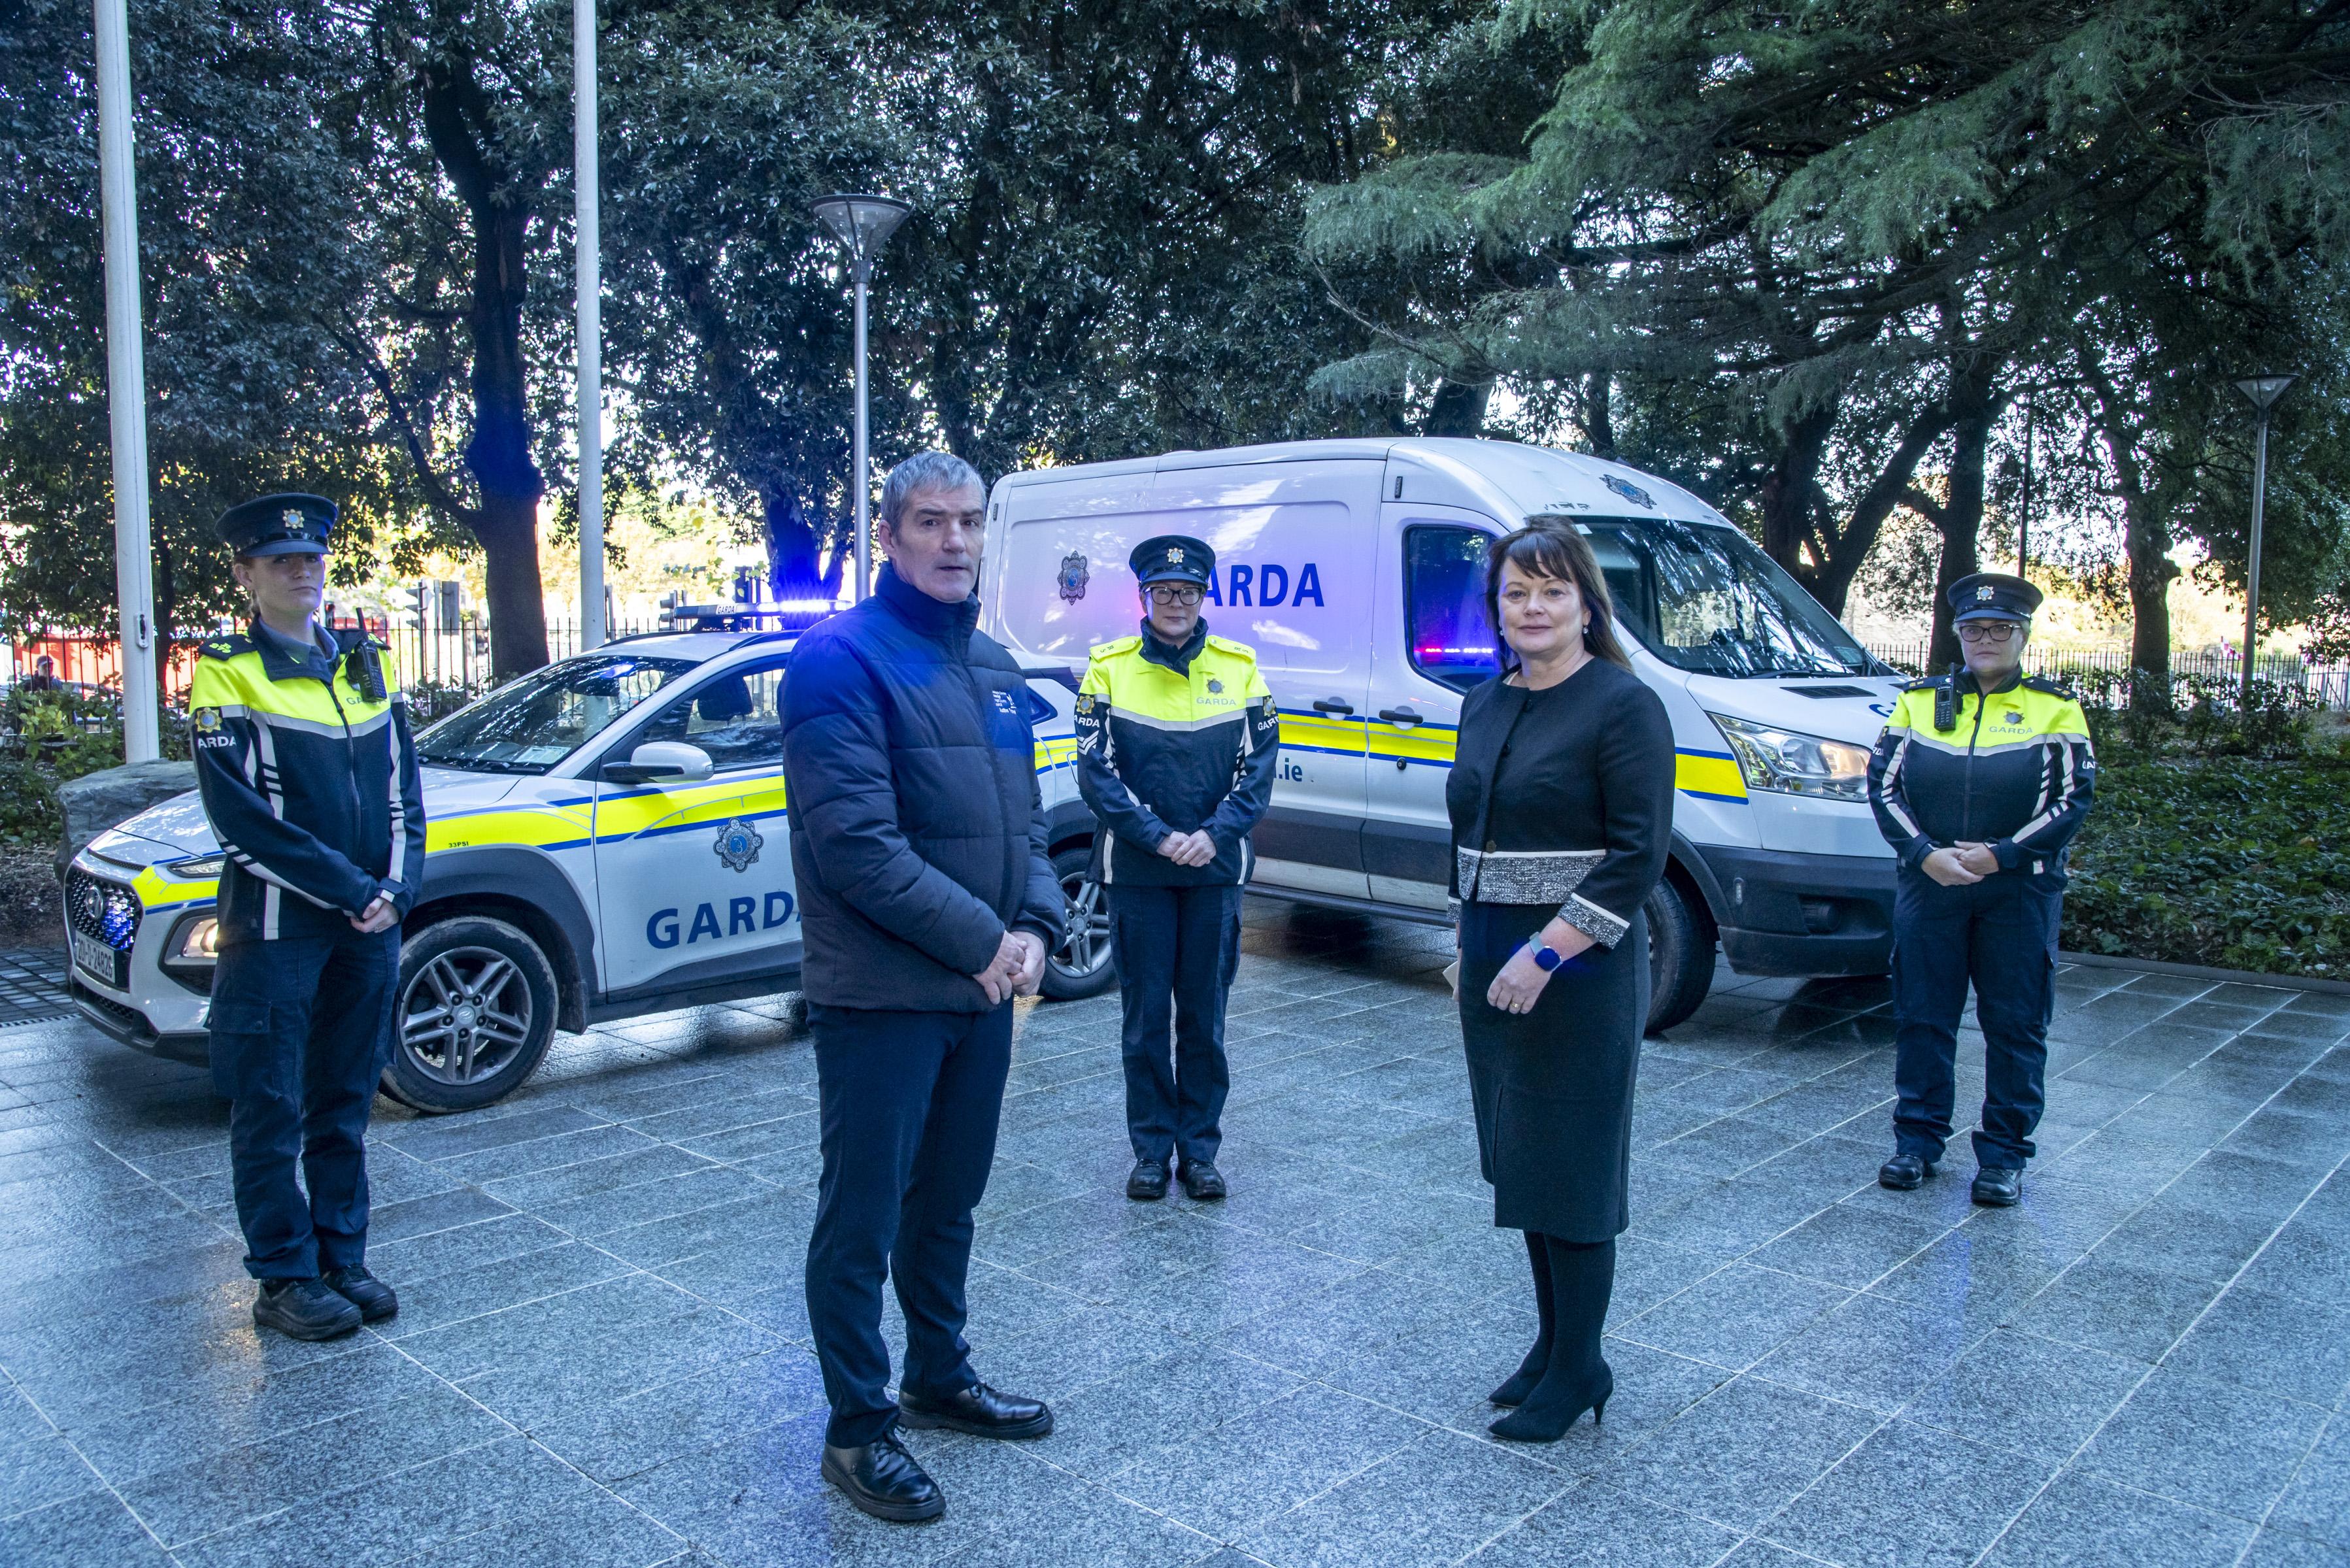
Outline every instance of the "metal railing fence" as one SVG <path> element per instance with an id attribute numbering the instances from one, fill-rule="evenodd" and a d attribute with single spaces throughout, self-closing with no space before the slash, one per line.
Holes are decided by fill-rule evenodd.
<path id="1" fill-rule="evenodd" d="M 2298 694 L 2308 707 L 2350 710 L 2350 666 L 2310 663 L 2296 654 L 2259 654 L 2253 670 L 2254 679 Z M 2091 674 L 2126 680 L 2132 672 L 2130 649 L 2121 644 L 2085 649 L 2032 645 L 2026 646 L 2025 667 L 2029 672 L 2063 678 Z M 2169 661 L 2172 683 L 2235 683 L 2242 678 L 2242 657 L 2232 651 L 2174 649 Z M 1871 642 L 1864 645 L 1871 654 L 1904 670 L 1923 671 L 1929 646 L 1923 640 L 1901 643 Z"/>

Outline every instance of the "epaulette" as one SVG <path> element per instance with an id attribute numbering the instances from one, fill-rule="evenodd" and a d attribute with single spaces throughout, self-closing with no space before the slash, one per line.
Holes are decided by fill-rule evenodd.
<path id="1" fill-rule="evenodd" d="M 1929 690 L 1943 685 L 1950 678 L 1946 675 L 1924 677 L 1907 681 L 1901 689 L 1906 691 Z"/>
<path id="2" fill-rule="evenodd" d="M 252 651 L 255 646 L 247 635 L 241 633 L 222 633 L 205 639 L 199 648 L 199 658 L 228 659 Z"/>
<path id="3" fill-rule="evenodd" d="M 1114 658 L 1133 652 L 1141 646 L 1142 639 L 1139 634 L 1131 635 L 1096 646 L 1090 649 L 1089 657 L 1093 659 Z"/>
<path id="4" fill-rule="evenodd" d="M 2069 701 L 2078 701 L 2077 692 L 2061 681 L 2044 675 L 2029 675 L 2019 683 L 2030 689 Z"/>
<path id="5" fill-rule="evenodd" d="M 1213 633 L 1209 633 L 1205 641 L 1224 652 L 1245 658 L 1253 662 L 1255 659 L 1255 650 L 1252 646 L 1228 639 Z"/>

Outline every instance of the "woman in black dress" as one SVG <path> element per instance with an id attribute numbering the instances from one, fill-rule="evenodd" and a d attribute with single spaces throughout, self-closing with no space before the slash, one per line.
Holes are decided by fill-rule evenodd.
<path id="1" fill-rule="evenodd" d="M 1536 523 L 1495 544 L 1488 568 L 1488 610 L 1502 642 L 1503 674 L 1467 694 L 1447 794 L 1454 849 L 1461 957 L 1459 1000 L 1484 1176 L 1495 1191 L 1495 1225 L 1523 1231 L 1534 1281 L 1540 1334 L 1516 1374 L 1491 1395 L 1494 1404 L 1516 1407 L 1490 1428 L 1505 1439 L 1555 1441 L 1588 1408 L 1597 1420 L 1614 1385 L 1600 1344 L 1615 1272 L 1616 1238 L 1626 1227 L 1630 1121 L 1638 1045 L 1649 1005 L 1648 941 L 1641 910 L 1666 862 L 1671 825 L 1675 749 L 1662 702 L 1632 671 L 1617 636 L 1607 587 L 1586 541 L 1567 524 Z"/>

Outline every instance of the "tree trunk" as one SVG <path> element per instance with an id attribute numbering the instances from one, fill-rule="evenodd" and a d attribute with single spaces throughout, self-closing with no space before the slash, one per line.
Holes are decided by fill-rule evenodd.
<path id="1" fill-rule="evenodd" d="M 1951 423 L 1947 409 L 1938 406 L 1924 412 L 1909 425 L 1869 488 L 1857 499 L 1847 520 L 1824 541 L 1823 559 L 1807 586 L 1824 607 L 1839 618 L 1845 613 L 1852 583 L 1876 545 L 1884 523 L 1909 488 L 1919 461 Z"/>
<path id="2" fill-rule="evenodd" d="M 1814 541 L 1813 517 L 1818 470 L 1837 414 L 1834 403 L 1806 412 L 1788 431 L 1774 467 L 1762 488 L 1764 551 L 1772 559 L 1808 587 L 1816 574 L 1814 565 L 1805 559 L 1804 546 Z"/>
<path id="3" fill-rule="evenodd" d="M 762 527 L 769 566 L 769 586 L 774 597 L 780 602 L 828 603 L 831 597 L 819 564 L 821 540 L 799 504 L 795 491 L 786 483 L 762 487 Z M 814 608 L 802 616 L 788 617 L 782 624 L 792 628 L 811 625 L 827 611 Z"/>
<path id="4" fill-rule="evenodd" d="M 473 430 L 463 459 L 478 487 L 478 504 L 459 515 L 483 545 L 492 638 L 491 678 L 499 682 L 547 663 L 544 593 L 539 566 L 536 511 L 546 486 L 533 457 L 526 363 L 520 340 L 520 317 L 526 293 L 526 232 L 531 199 L 546 178 L 545 171 L 509 168 L 494 151 L 496 117 L 474 75 L 472 59 L 455 49 L 434 59 L 424 72 L 423 122 L 435 158 L 467 208 L 473 232 L 473 264 L 467 324 L 472 350 Z"/>
<path id="5" fill-rule="evenodd" d="M 1582 399 L 1582 421 L 1592 455 L 1612 462 L 1617 457 L 1612 418 L 1612 377 L 1607 371 L 1593 371 L 1586 376 Z"/>
<path id="6" fill-rule="evenodd" d="M 1930 674 L 1958 667 L 1963 661 L 1953 623 L 1948 588 L 1957 581 L 1980 570 L 1979 535 L 1985 510 L 1986 454 L 1992 415 L 1988 406 L 1977 406 L 1957 421 L 1948 502 L 1932 517 L 1943 537 L 1934 594 L 1932 635 L 1927 668 Z"/>
<path id="7" fill-rule="evenodd" d="M 1430 437 L 1476 438 L 1482 434 L 1485 414 L 1492 389 L 1492 381 L 1471 382 L 1458 381 L 1448 377 L 1440 382 L 1425 421 L 1424 434 Z"/>
<path id="8" fill-rule="evenodd" d="M 2137 453 L 2137 437 L 2113 384 L 2099 367 L 2091 365 L 2086 379 L 2097 400 L 2098 431 L 2106 445 L 2125 513 L 2125 540 L 2132 614 L 2130 707 L 2142 713 L 2168 713 L 2170 710 L 2170 629 L 2167 590 L 2180 570 L 2168 554 L 2171 542 L 2167 509 L 2160 498 L 2149 491 Z"/>

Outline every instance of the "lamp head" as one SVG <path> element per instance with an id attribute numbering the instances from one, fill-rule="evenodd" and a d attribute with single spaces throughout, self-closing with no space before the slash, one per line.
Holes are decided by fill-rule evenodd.
<path id="1" fill-rule="evenodd" d="M 881 195 L 834 193 L 815 201 L 813 213 L 840 239 L 853 258 L 870 261 L 895 229 L 912 212 L 909 203 Z"/>
<path id="2" fill-rule="evenodd" d="M 2296 377 L 2290 374 L 2265 374 L 2238 380 L 2234 385 L 2264 414 L 2294 381 Z"/>

